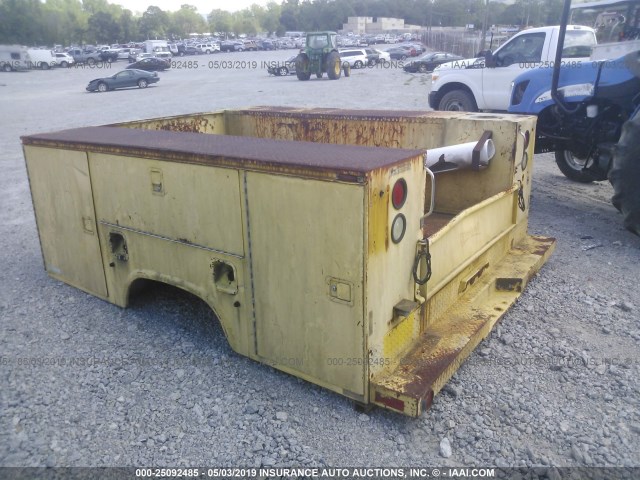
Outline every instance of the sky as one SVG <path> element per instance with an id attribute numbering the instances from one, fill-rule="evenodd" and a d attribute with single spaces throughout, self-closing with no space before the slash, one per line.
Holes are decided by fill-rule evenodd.
<path id="1" fill-rule="evenodd" d="M 134 12 L 143 13 L 149 6 L 154 5 L 165 11 L 178 11 L 183 3 L 195 6 L 200 13 L 205 15 L 216 9 L 220 9 L 230 11 L 237 11 L 248 7 L 253 4 L 258 4 L 264 6 L 268 3 L 268 0 L 107 0 L 111 3 L 118 4 Z M 275 1 L 280 4 L 280 0 Z"/>

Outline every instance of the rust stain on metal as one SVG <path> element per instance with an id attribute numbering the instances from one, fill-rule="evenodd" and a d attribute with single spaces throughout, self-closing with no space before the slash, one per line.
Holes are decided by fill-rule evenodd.
<path id="1" fill-rule="evenodd" d="M 278 110 L 265 114 L 251 110 L 239 112 L 255 119 L 255 134 L 261 138 L 272 138 L 323 143 L 333 143 L 380 147 L 401 148 L 405 146 L 403 142 L 406 136 L 406 126 L 404 122 L 400 122 L 398 113 L 381 115 L 385 112 L 374 112 L 380 115 L 372 115 L 373 112 L 364 112 L 365 115 L 353 115 L 353 111 L 342 111 L 338 114 L 329 109 L 315 109 L 303 112 L 282 112 Z M 417 112 L 413 112 L 412 118 L 416 118 L 424 114 Z"/>
<path id="2" fill-rule="evenodd" d="M 405 403 L 400 399 L 381 394 L 380 392 L 376 391 L 375 396 L 375 402 L 382 404 L 392 409 L 402 412 L 404 411 Z"/>
<path id="3" fill-rule="evenodd" d="M 416 342 L 417 346 L 405 356 L 400 367 L 393 376 L 390 382 L 385 382 L 383 387 L 415 399 L 425 399 L 429 398 L 429 391 L 433 396 L 434 384 L 446 371 L 460 361 L 459 357 L 469 342 L 482 328 L 488 321 L 492 320 L 492 316 L 481 312 L 477 312 L 470 318 L 465 319 L 461 318 L 450 319 L 446 324 L 434 325 Z"/>
<path id="4" fill-rule="evenodd" d="M 158 130 L 177 132 L 204 133 L 208 130 L 209 124 L 209 120 L 205 117 L 195 117 L 191 118 L 187 117 L 182 119 L 178 118 L 169 120 L 165 123 L 161 123 L 158 127 Z"/>
<path id="5" fill-rule="evenodd" d="M 499 291 L 505 291 L 522 292 L 523 286 L 523 278 L 496 278 L 496 289 Z"/>
<path id="6" fill-rule="evenodd" d="M 547 253 L 549 249 L 553 247 L 556 241 L 555 237 L 538 237 L 534 236 L 530 238 L 540 244 L 531 252 L 536 255 L 543 256 Z"/>

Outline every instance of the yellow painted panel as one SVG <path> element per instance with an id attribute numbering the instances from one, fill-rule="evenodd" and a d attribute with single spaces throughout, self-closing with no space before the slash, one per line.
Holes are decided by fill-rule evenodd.
<path id="1" fill-rule="evenodd" d="M 243 234 L 240 192 L 238 174 L 236 170 L 96 153 L 90 153 L 89 158 L 98 220 L 158 235 L 187 244 L 193 244 L 240 256 L 244 255 Z"/>
<path id="2" fill-rule="evenodd" d="M 46 270 L 51 275 L 63 281 L 103 298 L 107 296 L 107 292 L 96 225 L 90 178 L 86 153 L 29 146 L 24 146 L 25 155 L 34 206 Z"/>
<path id="3" fill-rule="evenodd" d="M 248 172 L 248 213 L 251 237 L 256 314 L 257 355 L 277 368 L 285 366 L 306 378 L 331 385 L 334 390 L 364 395 L 365 355 L 363 309 L 364 186 L 335 183 Z M 349 285 L 351 301 L 345 301 L 335 296 L 345 294 L 346 286 L 338 292 L 338 283 Z M 332 284 L 337 289 L 332 295 Z"/>
<path id="4" fill-rule="evenodd" d="M 412 268 L 415 257 L 417 241 L 422 238 L 420 220 L 424 213 L 425 172 L 423 166 L 423 159 L 421 155 L 408 162 L 372 175 L 372 184 L 369 191 L 368 240 L 366 308 L 367 318 L 368 350 L 371 356 L 370 375 L 374 375 L 398 354 L 410 346 L 414 337 L 395 334 L 391 337 L 394 348 L 389 348 L 387 333 L 390 329 L 394 306 L 403 300 L 414 301 L 414 281 L 412 275 Z M 399 179 L 404 179 L 407 185 L 407 198 L 401 209 L 396 209 L 389 198 L 394 185 Z M 403 239 L 397 244 L 391 240 L 391 227 L 394 220 L 399 215 L 404 215 L 407 225 Z M 404 320 L 405 327 L 395 327 L 399 333 L 411 322 Z"/>
<path id="5" fill-rule="evenodd" d="M 248 356 L 252 355 L 252 310 L 249 287 L 246 281 L 245 260 L 185 244 L 108 225 L 100 224 L 99 230 L 104 249 L 104 261 L 107 279 L 114 303 L 124 307 L 128 302 L 129 287 L 136 279 L 148 279 L 176 286 L 196 295 L 208 303 L 215 311 L 220 321 L 230 345 L 235 351 Z M 234 289 L 218 289 L 215 280 L 222 280 L 215 275 L 215 267 L 222 262 L 233 269 Z M 120 260 L 114 256 L 109 247 L 109 237 L 114 234 L 120 235 L 127 244 L 127 261 Z"/>
<path id="6" fill-rule="evenodd" d="M 453 275 L 467 266 L 483 249 L 488 247 L 490 243 L 509 231 L 514 224 L 513 211 L 516 200 L 517 192 L 505 192 L 495 196 L 455 217 L 441 230 L 430 238 L 431 263 L 433 274 L 426 287 L 423 287 L 423 295 L 432 295 L 450 281 Z"/>

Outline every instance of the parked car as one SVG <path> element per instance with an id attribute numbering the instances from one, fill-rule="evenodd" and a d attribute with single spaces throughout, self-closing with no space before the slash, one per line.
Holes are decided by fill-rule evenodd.
<path id="1" fill-rule="evenodd" d="M 391 58 L 390 55 L 387 51 L 383 51 L 378 49 L 373 49 L 378 55 L 378 63 L 386 63 L 390 62 Z"/>
<path id="2" fill-rule="evenodd" d="M 213 44 L 209 43 L 203 43 L 199 44 L 196 44 L 195 47 L 196 51 L 200 54 L 210 54 L 217 50 L 219 51 L 219 48 L 216 49 Z"/>
<path id="3" fill-rule="evenodd" d="M 403 67 L 404 71 L 414 73 L 418 72 L 422 73 L 431 72 L 439 65 L 445 63 L 458 60 L 462 60 L 465 58 L 461 56 L 443 52 L 430 52 L 415 60 L 408 63 Z"/>
<path id="4" fill-rule="evenodd" d="M 131 63 L 139 61 L 146 58 L 153 58 L 155 54 L 142 52 L 141 50 L 138 50 L 134 53 L 130 53 L 129 58 L 129 63 Z"/>
<path id="5" fill-rule="evenodd" d="M 150 84 L 159 82 L 159 78 L 157 72 L 149 72 L 141 70 L 132 69 L 128 69 L 117 73 L 109 77 L 99 78 L 90 81 L 85 90 L 92 92 L 94 91 L 103 92 L 120 88 L 136 87 L 145 88 Z"/>
<path id="6" fill-rule="evenodd" d="M 404 60 L 410 56 L 415 56 L 415 49 L 413 55 L 410 49 L 398 47 L 394 47 L 386 51 L 390 54 L 390 59 L 395 60 Z"/>
<path id="7" fill-rule="evenodd" d="M 184 55 L 196 55 L 199 53 L 195 46 L 191 45 L 186 45 L 184 48 Z"/>
<path id="8" fill-rule="evenodd" d="M 135 69 L 147 71 L 163 71 L 171 67 L 170 62 L 164 59 L 154 57 L 149 57 L 133 63 L 125 67 L 128 69 Z"/>
<path id="9" fill-rule="evenodd" d="M 120 50 L 108 49 L 102 49 L 99 54 L 100 58 L 103 62 L 112 63 L 118 60 L 119 56 Z"/>
<path id="10" fill-rule="evenodd" d="M 235 49 L 238 51 L 257 51 L 259 47 L 258 46 L 256 42 L 251 40 L 247 40 L 249 41 L 245 41 Z"/>
<path id="11" fill-rule="evenodd" d="M 101 61 L 100 54 L 97 50 L 93 50 L 89 48 L 85 48 L 84 50 L 80 48 L 72 48 L 66 52 L 74 58 L 75 63 L 85 63 L 91 65 Z"/>
<path id="12" fill-rule="evenodd" d="M 295 64 L 296 59 L 298 55 L 294 55 L 289 58 L 283 62 L 270 62 L 267 69 L 269 74 L 279 76 L 285 76 L 296 73 Z"/>
<path id="13" fill-rule="evenodd" d="M 412 56 L 418 56 L 424 53 L 425 53 L 426 49 L 425 48 L 422 44 L 418 43 L 404 43 L 398 46 L 401 48 L 406 48 L 412 52 L 416 52 L 411 55 Z"/>
<path id="14" fill-rule="evenodd" d="M 243 42 L 238 41 L 234 40 L 225 40 L 227 41 L 222 41 L 220 44 L 220 48 L 221 52 L 229 52 L 238 51 L 240 46 L 244 46 Z"/>
<path id="15" fill-rule="evenodd" d="M 364 68 L 368 63 L 369 61 L 366 50 L 361 48 L 359 49 L 343 49 L 339 51 L 341 60 L 343 64 L 348 63 L 351 67 L 356 68 Z"/>
<path id="16" fill-rule="evenodd" d="M 126 47 L 119 50 L 121 51 L 118 54 L 118 59 L 124 60 L 128 60 L 132 55 L 134 56 L 141 52 L 140 50 L 135 48 Z"/>
<path id="17" fill-rule="evenodd" d="M 274 41 L 267 39 L 266 39 L 259 42 L 258 45 L 261 50 L 273 50 L 277 49 L 277 45 Z"/>
<path id="18" fill-rule="evenodd" d="M 56 62 L 57 66 L 64 68 L 66 68 L 70 66 L 75 63 L 75 62 L 72 56 L 68 55 L 67 53 L 57 52 L 56 54 L 55 52 Z"/>

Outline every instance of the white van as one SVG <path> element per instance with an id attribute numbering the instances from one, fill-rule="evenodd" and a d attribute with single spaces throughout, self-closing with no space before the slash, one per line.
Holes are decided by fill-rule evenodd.
<path id="1" fill-rule="evenodd" d="M 30 60 L 29 55 L 26 48 L 19 45 L 0 45 L 0 70 L 5 72 L 16 71 L 25 71 L 30 68 L 29 64 Z"/>
<path id="2" fill-rule="evenodd" d="M 36 68 L 44 70 L 57 66 L 57 59 L 54 51 L 45 49 L 28 49 L 28 53 L 30 58 L 31 68 Z"/>

